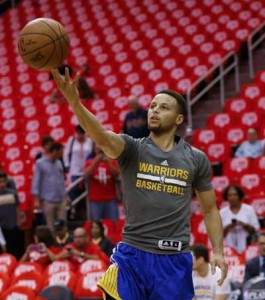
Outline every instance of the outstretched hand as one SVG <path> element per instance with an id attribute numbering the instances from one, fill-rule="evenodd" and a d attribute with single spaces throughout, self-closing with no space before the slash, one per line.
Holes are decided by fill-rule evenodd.
<path id="1" fill-rule="evenodd" d="M 227 275 L 227 272 L 228 268 L 223 255 L 214 254 L 213 252 L 212 258 L 210 263 L 211 265 L 211 270 L 212 274 L 215 274 L 217 265 L 221 270 L 221 277 L 217 282 L 220 287 L 223 283 Z"/>
<path id="2" fill-rule="evenodd" d="M 77 89 L 78 81 L 80 76 L 78 72 L 74 79 L 72 82 L 69 73 L 69 69 L 65 67 L 65 77 L 61 76 L 58 70 L 56 69 L 51 70 L 51 72 L 56 83 L 60 91 L 72 107 L 76 106 L 80 102 L 78 88 Z"/>

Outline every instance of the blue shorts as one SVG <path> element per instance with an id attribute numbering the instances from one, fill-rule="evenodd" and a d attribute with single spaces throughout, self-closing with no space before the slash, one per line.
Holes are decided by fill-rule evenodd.
<path id="1" fill-rule="evenodd" d="M 130 300 L 192 300 L 194 293 L 192 278 L 192 257 L 190 253 L 184 253 L 169 255 L 164 255 L 151 253 L 140 250 L 123 243 L 119 243 L 116 248 L 114 253 L 111 258 L 112 264 L 107 272 L 99 284 L 100 288 L 115 299 Z M 115 267 L 117 270 L 117 275 L 114 277 Z"/>

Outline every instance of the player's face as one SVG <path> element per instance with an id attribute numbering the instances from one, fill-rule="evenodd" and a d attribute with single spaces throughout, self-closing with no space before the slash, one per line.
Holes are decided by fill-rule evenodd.
<path id="1" fill-rule="evenodd" d="M 157 134 L 165 133 L 173 129 L 176 129 L 177 125 L 182 123 L 183 119 L 180 123 L 179 121 L 180 117 L 184 117 L 179 114 L 178 108 L 176 100 L 172 97 L 166 94 L 160 94 L 155 96 L 150 105 L 148 112 L 148 126 L 149 130 Z"/>

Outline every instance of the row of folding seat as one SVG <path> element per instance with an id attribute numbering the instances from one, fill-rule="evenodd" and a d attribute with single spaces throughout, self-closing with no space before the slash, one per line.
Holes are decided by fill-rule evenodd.
<path id="1" fill-rule="evenodd" d="M 27 289 L 23 289 L 24 287 L 29 288 L 33 292 L 32 294 L 35 298 L 46 286 L 61 285 L 67 287 L 72 291 L 76 298 L 85 297 L 96 297 L 101 298 L 102 294 L 96 285 L 98 281 L 103 275 L 107 268 L 107 267 L 101 260 L 89 260 L 80 265 L 79 270 L 74 270 L 73 267 L 69 261 L 56 261 L 47 266 L 44 271 L 39 264 L 28 262 L 17 262 L 13 256 L 9 254 L 0 255 L 0 293 L 1 299 L 6 299 L 19 287 L 21 287 L 17 290 L 27 294 Z M 78 271 L 78 277 L 76 275 Z"/>

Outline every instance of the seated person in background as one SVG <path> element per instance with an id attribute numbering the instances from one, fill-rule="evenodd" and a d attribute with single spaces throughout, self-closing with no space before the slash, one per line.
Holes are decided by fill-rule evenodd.
<path id="1" fill-rule="evenodd" d="M 103 251 L 110 257 L 112 253 L 113 247 L 114 249 L 114 244 L 105 236 L 104 231 L 104 227 L 101 221 L 92 221 L 91 224 L 90 234 L 92 243 L 93 243 L 99 246 L 101 249 Z"/>
<path id="2" fill-rule="evenodd" d="M 258 242 L 257 240 L 259 251 L 259 255 L 255 257 L 248 261 L 247 261 L 245 269 L 244 282 L 259 275 L 265 277 L 265 232 L 260 232 L 258 235 Z"/>
<path id="3" fill-rule="evenodd" d="M 256 214 L 253 208 L 249 205 L 241 202 L 244 197 L 244 193 L 242 189 L 235 185 L 230 185 L 224 190 L 223 195 L 223 199 L 229 202 L 229 205 L 221 209 L 220 213 L 223 225 L 224 233 L 224 243 L 227 245 L 232 247 L 240 254 L 244 251 L 247 246 L 247 239 L 249 235 L 254 235 L 256 231 L 260 230 L 260 225 Z"/>
<path id="4" fill-rule="evenodd" d="M 56 257 L 54 253 L 55 252 L 53 248 L 53 241 L 54 243 L 53 236 L 51 230 L 46 226 L 43 225 L 36 227 L 34 235 L 34 244 L 31 244 L 27 247 L 26 251 L 21 259 L 22 262 L 32 262 L 37 263 L 43 267 L 44 268 L 51 262 L 55 260 Z"/>
<path id="5" fill-rule="evenodd" d="M 89 259 L 99 259 L 103 261 L 104 261 L 107 266 L 110 264 L 110 261 L 106 254 L 96 245 L 92 243 L 89 241 L 87 231 L 83 228 L 77 228 L 74 230 L 73 237 L 73 242 L 66 245 L 62 251 L 56 256 L 56 260 L 65 259 L 69 259 L 78 270 L 79 265 L 83 263 L 85 261 Z"/>
<path id="6" fill-rule="evenodd" d="M 264 153 L 264 142 L 260 140 L 258 140 L 258 134 L 256 129 L 254 128 L 249 128 L 247 134 L 247 141 L 245 141 L 239 146 L 234 155 L 236 157 L 247 157 L 255 159 L 256 158 L 263 155 Z"/>
<path id="7" fill-rule="evenodd" d="M 73 240 L 73 239 L 70 233 L 69 233 L 67 224 L 65 220 L 56 220 L 54 224 L 54 248 L 57 248 L 56 251 L 57 254 L 60 253 L 63 248 L 68 244 L 74 241 Z"/>
<path id="8" fill-rule="evenodd" d="M 24 242 L 23 235 L 18 225 L 19 221 L 19 213 L 18 209 L 19 201 L 17 193 L 13 189 L 9 189 L 7 185 L 8 185 L 8 177 L 6 173 L 0 171 L 0 226 L 3 234 L 6 241 L 6 251 L 14 256 L 19 260 L 24 252 Z"/>
<path id="9" fill-rule="evenodd" d="M 141 108 L 139 103 L 139 99 L 136 95 L 132 95 L 128 97 L 128 102 L 130 109 L 130 111 L 126 114 L 123 126 L 123 133 L 127 134 L 135 138 L 139 138 L 146 137 L 150 134 L 149 133 L 147 122 L 147 110 L 143 108 Z"/>
<path id="10" fill-rule="evenodd" d="M 0 254 L 5 253 L 6 251 L 6 242 L 4 236 L 2 232 L 1 227 L 0 228 L 0 246 L 1 246 L 0 250 Z"/>
<path id="11" fill-rule="evenodd" d="M 209 262 L 209 256 L 208 249 L 204 245 L 200 244 L 195 244 L 190 248 L 193 256 L 193 273 L 192 273 L 194 288 L 195 296 L 192 300 L 224 300 L 228 299 L 228 295 L 231 293 L 231 289 L 229 280 L 227 277 L 221 286 L 218 285 L 218 282 L 221 277 L 221 271 L 217 266 L 215 274 L 211 274 L 211 266 Z"/>

